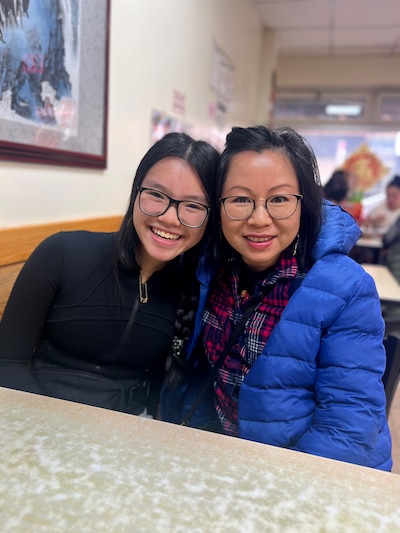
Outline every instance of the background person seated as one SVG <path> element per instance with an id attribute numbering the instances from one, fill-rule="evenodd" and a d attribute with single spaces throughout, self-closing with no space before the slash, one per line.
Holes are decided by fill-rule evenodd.
<path id="1" fill-rule="evenodd" d="M 343 170 L 335 170 L 328 181 L 323 188 L 323 194 L 326 199 L 338 205 L 342 205 L 347 198 L 349 191 L 349 186 L 347 172 Z"/>
<path id="2" fill-rule="evenodd" d="M 396 175 L 392 179 L 386 186 L 386 199 L 371 210 L 360 226 L 362 231 L 362 236 L 368 239 L 375 239 L 382 240 L 387 233 L 391 235 L 390 240 L 391 244 L 388 244 L 388 238 L 386 238 L 386 245 L 383 241 L 382 249 L 376 248 L 376 246 L 369 247 L 365 245 L 361 246 L 357 246 L 351 251 L 350 256 L 359 263 L 383 263 L 387 261 L 392 262 L 390 258 L 392 252 L 387 249 L 393 245 L 393 235 L 396 234 L 396 222 L 400 216 L 400 176 Z M 393 262 L 393 268 L 397 269 Z M 400 263 L 399 265 L 399 275 L 400 273 Z M 389 254 L 389 258 L 385 257 Z"/>
<path id="3" fill-rule="evenodd" d="M 396 174 L 386 187 L 386 197 L 385 201 L 373 208 L 366 218 L 363 225 L 363 234 L 365 235 L 382 236 L 393 226 L 400 215 L 400 176 Z"/>
<path id="4" fill-rule="evenodd" d="M 382 237 L 383 247 L 383 252 L 382 254 L 384 263 L 396 279 L 399 284 L 400 282 L 400 216 L 396 221 Z M 382 305 L 382 311 L 386 326 L 385 336 L 391 334 L 400 338 L 400 305 L 396 303 L 386 303 Z"/>
<path id="5" fill-rule="evenodd" d="M 353 216 L 353 217 L 359 224 L 362 216 L 362 205 L 358 197 L 359 195 L 357 189 L 357 176 L 352 172 L 342 169 L 336 169 L 333 173 L 328 181 L 323 188 L 323 196 L 328 200 L 338 205 Z"/>
<path id="6" fill-rule="evenodd" d="M 400 282 L 400 217 L 398 217 L 396 221 L 383 236 L 382 239 L 385 255 L 385 260 L 384 262 L 396 279 L 399 284 Z"/>

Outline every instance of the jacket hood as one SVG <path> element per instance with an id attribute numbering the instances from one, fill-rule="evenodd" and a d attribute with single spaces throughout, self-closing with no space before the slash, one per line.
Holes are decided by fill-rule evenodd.
<path id="1" fill-rule="evenodd" d="M 357 242 L 361 235 L 361 231 L 353 217 L 339 206 L 324 200 L 322 211 L 322 226 L 317 241 L 313 251 L 313 258 L 317 260 L 326 255 L 332 253 L 339 253 L 348 254 Z"/>

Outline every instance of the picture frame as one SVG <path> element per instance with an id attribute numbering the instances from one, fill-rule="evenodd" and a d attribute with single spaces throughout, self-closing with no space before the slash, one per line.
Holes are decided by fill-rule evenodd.
<path id="1" fill-rule="evenodd" d="M 0 0 L 0 71 L 4 74 L 0 78 L 0 160 L 101 169 L 107 168 L 107 134 L 110 0 L 16 0 L 12 2 Z"/>

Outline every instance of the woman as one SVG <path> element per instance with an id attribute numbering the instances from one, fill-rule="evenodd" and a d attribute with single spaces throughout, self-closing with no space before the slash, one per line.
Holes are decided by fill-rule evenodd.
<path id="1" fill-rule="evenodd" d="M 214 200 L 215 177 L 219 155 L 208 143 L 194 140 L 186 134 L 170 133 L 152 146 L 140 162 L 133 184 L 129 205 L 118 233 L 71 232 L 55 234 L 42 242 L 27 261 L 13 288 L 0 325 L 0 385 L 136 414 L 146 413 L 155 417 L 159 400 L 159 388 L 172 339 L 176 336 L 175 345 L 188 335 L 191 315 L 187 315 L 188 301 L 192 307 L 199 291 L 194 269 L 213 230 L 207 224 Z"/>
<path id="2" fill-rule="evenodd" d="M 395 224 L 400 215 L 400 176 L 395 175 L 386 186 L 386 198 L 384 202 L 373 208 L 363 223 L 364 233 L 365 235 L 382 236 Z"/>
<path id="3" fill-rule="evenodd" d="M 353 219 L 338 206 L 322 201 L 317 163 L 312 149 L 302 137 L 288 127 L 273 131 L 261 126 L 248 128 L 234 128 L 227 136 L 226 147 L 221 158 L 217 187 L 220 204 L 222 239 L 219 268 L 203 313 L 203 348 L 210 366 L 215 367 L 234 327 L 249 306 L 256 306 L 218 372 L 214 384 L 214 402 L 224 433 L 264 443 L 385 470 L 391 470 L 391 441 L 385 411 L 385 393 L 381 378 L 385 368 L 385 352 L 382 344 L 384 328 L 379 301 L 373 280 L 347 254 L 359 237 L 360 232 Z M 166 402 L 162 409 L 174 422 L 179 417 Z M 185 410 L 190 403 L 186 398 Z"/>

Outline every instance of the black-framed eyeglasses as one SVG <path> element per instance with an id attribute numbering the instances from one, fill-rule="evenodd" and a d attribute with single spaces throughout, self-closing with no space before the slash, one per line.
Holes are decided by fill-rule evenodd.
<path id="1" fill-rule="evenodd" d="M 295 212 L 300 201 L 303 197 L 303 195 L 293 194 L 281 194 L 271 196 L 265 199 L 265 208 L 271 218 L 278 219 L 284 219 L 292 216 Z M 245 220 L 250 218 L 256 207 L 256 200 L 250 197 L 242 196 L 229 196 L 231 197 L 220 198 L 219 201 L 223 205 L 226 215 L 233 220 Z"/>
<path id="2" fill-rule="evenodd" d="M 207 218 L 211 208 L 198 202 L 186 200 L 177 200 L 160 191 L 154 189 L 142 187 L 138 187 L 139 195 L 139 208 L 144 214 L 155 217 L 160 216 L 167 212 L 171 205 L 175 205 L 179 222 L 183 225 L 190 228 L 200 228 Z"/>

